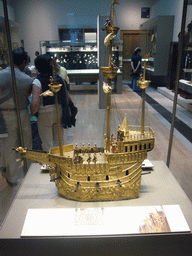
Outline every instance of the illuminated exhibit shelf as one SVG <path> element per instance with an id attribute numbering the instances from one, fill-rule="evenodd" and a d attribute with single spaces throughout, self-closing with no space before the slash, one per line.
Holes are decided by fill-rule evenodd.
<path id="1" fill-rule="evenodd" d="M 137 206 L 90 208 L 79 208 L 33 209 L 28 210 L 21 236 L 22 237 L 51 237 L 60 236 L 64 237 L 75 236 L 94 236 L 132 234 L 139 234 L 143 233 L 147 234 L 156 233 L 185 232 L 190 232 L 189 227 L 179 206 L 180 205 L 165 205 L 163 206 Z M 57 216 L 54 221 L 54 225 L 46 225 L 53 216 Z"/>
<path id="2" fill-rule="evenodd" d="M 183 90 L 184 91 L 188 92 L 192 94 L 192 82 L 190 81 L 188 81 L 184 79 L 180 79 L 179 82 L 179 88 Z"/>

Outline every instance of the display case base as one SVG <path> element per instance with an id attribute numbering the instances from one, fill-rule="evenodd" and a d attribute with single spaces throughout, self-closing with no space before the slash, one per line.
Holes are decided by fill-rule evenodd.
<path id="1" fill-rule="evenodd" d="M 0 232 L 0 245 L 2 255 L 13 255 L 17 256 L 28 255 L 64 255 L 65 252 L 68 255 L 138 255 L 154 255 L 158 256 L 163 255 L 191 255 L 192 234 L 190 232 L 174 233 L 139 234 L 135 235 L 125 234 L 117 234 L 109 235 L 61 237 L 49 237 L 21 238 L 21 235 L 28 209 L 45 209 L 74 208 L 78 209 L 114 207 L 169 205 L 179 205 L 190 230 L 192 229 L 192 204 L 166 165 L 163 161 L 151 161 L 154 167 L 150 172 L 144 171 L 145 175 L 142 175 L 141 187 L 141 191 L 137 199 L 107 202 L 79 202 L 66 199 L 59 195 L 54 183 L 49 182 L 49 174 L 41 172 L 39 164 L 32 164 L 28 171 L 12 205 Z M 55 220 L 58 216 L 53 215 L 46 225 L 49 230 L 55 224 Z M 126 216 L 125 221 L 130 216 Z M 66 216 L 62 216 L 64 219 Z M 113 223 L 111 225 L 113 229 Z"/>

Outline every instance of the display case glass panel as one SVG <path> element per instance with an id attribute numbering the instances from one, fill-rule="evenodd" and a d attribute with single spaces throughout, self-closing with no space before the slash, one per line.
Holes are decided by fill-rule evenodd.
<path id="1" fill-rule="evenodd" d="M 172 40 L 174 19 L 174 16 L 168 15 L 160 15 L 140 25 L 140 46 L 142 50 L 142 56 L 146 56 L 148 60 L 147 62 L 146 71 L 150 77 L 150 79 L 155 81 L 155 83 L 159 83 L 164 84 L 164 79 L 167 74 L 168 64 L 169 52 L 170 44 Z M 159 79 L 155 79 L 155 77 L 158 78 Z"/>
<path id="2" fill-rule="evenodd" d="M 65 67 L 68 69 L 98 69 L 97 60 L 97 43 L 95 40 L 95 34 L 90 33 L 87 35 L 82 36 L 81 30 L 77 29 L 66 36 L 63 35 L 63 40 L 55 41 L 41 41 L 40 44 L 41 54 L 47 53 L 52 55 L 60 65 Z M 103 125 L 103 112 L 100 117 L 99 115 L 102 111 L 98 111 L 96 102 L 96 108 L 91 112 L 95 102 L 93 103 L 93 95 L 90 94 L 85 96 L 79 93 L 79 95 L 74 93 L 73 98 L 75 103 L 78 102 L 79 110 L 87 114 L 85 118 L 81 116 L 79 119 L 81 124 L 81 131 L 78 126 L 71 132 L 67 130 L 65 134 L 67 139 L 70 143 L 74 143 L 84 140 L 88 143 L 87 137 L 91 138 L 91 142 L 95 140 L 97 134 L 103 134 L 105 123 Z M 156 70 L 161 70 L 158 66 L 159 61 L 158 59 L 160 55 L 158 51 L 160 45 L 157 45 L 159 37 L 157 27 L 144 29 L 141 33 L 141 44 L 143 56 L 150 53 L 147 64 L 148 71 L 156 72 Z M 116 116 L 112 119 L 114 127 L 119 121 L 126 111 L 132 114 L 131 118 L 135 119 L 137 111 L 137 100 L 130 89 L 127 94 L 120 98 L 113 97 L 113 107 L 112 112 L 115 112 Z M 169 174 L 165 166 L 159 167 L 156 162 L 156 172 L 148 172 L 143 174 L 159 174 L 158 178 L 154 183 L 153 179 L 151 186 L 145 178 L 143 178 L 142 188 L 148 188 L 143 190 L 143 197 L 151 203 L 156 203 L 154 195 L 154 191 L 156 192 L 163 191 L 163 186 L 159 187 L 159 182 L 161 178 L 164 187 L 165 177 L 161 171 L 165 171 Z M 44 200 L 45 196 L 50 195 L 50 191 L 47 185 L 47 180 L 43 177 L 48 175 L 35 167 L 36 172 L 29 172 L 39 174 L 40 179 L 35 179 L 35 181 L 29 188 L 38 187 L 35 182 L 39 182 L 39 189 L 35 198 L 40 198 L 39 191 L 45 188 L 48 191 L 43 191 L 42 201 L 46 207 L 47 200 Z M 122 46 L 121 42 L 116 41 L 113 50 L 113 58 L 117 66 L 121 68 L 122 64 Z M 191 61 L 190 49 L 187 50 L 182 59 L 187 62 L 186 68 L 190 68 L 190 59 Z M 24 197 L 27 203 L 26 195 L 28 195 L 28 181 L 26 182 L 27 186 L 23 186 L 25 189 L 24 194 L 20 197 L 22 201 Z M 161 132 L 167 141 L 166 130 L 164 128 Z M 67 200 L 59 197 L 58 202 L 62 201 L 66 205 Z M 22 202 L 22 206 L 26 209 L 22 211 L 25 215 L 27 205 Z M 125 101 L 125 98 L 132 98 L 134 100 L 131 102 Z M 170 191 L 179 191 L 178 187 L 173 187 Z M 167 200 L 167 196 L 172 199 L 169 194 L 168 190 L 164 200 Z M 57 207 L 54 203 L 55 199 L 52 194 L 53 207 Z M 149 194 L 150 188 L 152 191 L 151 195 L 151 200 L 149 200 Z M 156 116 L 150 120 L 156 123 Z M 180 144 L 177 140 L 177 149 L 178 150 Z M 187 169 L 187 165 L 184 165 L 183 171 Z M 146 175 L 142 177 L 147 177 L 148 180 L 151 175 Z M 21 218 L 19 225 L 23 223 L 23 218 Z M 18 231 L 13 224 L 12 226 L 16 232 Z M 34 199 L 34 191 L 32 191 L 33 195 L 30 197 Z M 54 190 L 50 182 L 50 189 Z M 182 195 L 181 197 L 177 196 L 177 198 L 186 198 Z M 8 220 L 13 219 L 10 214 Z M 124 199 L 125 203 L 132 204 L 132 201 L 127 203 Z M 27 179 L 31 180 L 30 176 L 28 175 Z M 11 233 L 10 229 L 8 227 L 8 232 Z M 165 152 L 165 147 L 161 147 Z M 111 178 L 106 175 L 106 179 Z M 136 144 L 134 148 L 136 150 L 137 146 Z M 129 107 L 130 102 L 133 104 Z M 166 50 L 170 49 L 166 46 Z M 161 63 L 165 65 L 165 61 Z M 134 201 L 137 203 L 139 199 Z M 187 214 L 187 218 L 191 218 Z M 100 144 L 100 139 L 97 138 Z M 17 210 L 16 207 L 11 207 Z M 190 56 L 185 55 L 189 53 Z M 171 183 L 167 182 L 172 185 L 172 178 Z M 157 198 L 163 198 L 158 196 L 157 196 Z M 158 154 L 160 151 L 158 148 Z M 175 181 L 173 178 L 173 184 Z M 87 123 L 90 124 L 88 127 Z"/>
<path id="3" fill-rule="evenodd" d="M 181 96 L 188 99 L 192 99 L 192 20 L 191 22 L 186 24 L 186 27 L 184 35 L 183 45 L 183 49 L 181 63 L 180 75 L 179 86 L 179 92 Z"/>

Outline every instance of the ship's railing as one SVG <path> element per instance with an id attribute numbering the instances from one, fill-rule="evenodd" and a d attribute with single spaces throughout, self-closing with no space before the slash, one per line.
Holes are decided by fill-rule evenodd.
<path id="1" fill-rule="evenodd" d="M 64 152 L 69 152 L 73 151 L 73 144 L 68 144 L 70 145 L 62 145 L 63 151 Z M 55 148 L 51 148 L 49 152 L 50 154 L 54 155 L 55 154 L 59 154 L 60 152 L 60 148 L 58 147 L 53 147 Z"/>
<path id="2" fill-rule="evenodd" d="M 110 168 L 110 172 L 107 165 L 95 166 L 97 170 L 90 168 L 92 169 L 87 169 L 85 170 L 81 165 L 81 168 L 79 168 L 78 172 L 70 172 L 70 176 L 65 175 L 61 177 L 64 178 L 68 183 L 70 180 L 70 183 L 75 185 L 78 179 L 78 182 L 79 180 L 81 186 L 87 186 L 88 182 L 89 183 L 89 187 L 95 187 L 96 183 L 102 181 L 102 184 L 98 184 L 100 188 L 104 187 L 108 187 L 116 185 L 118 179 L 123 184 L 128 182 L 131 186 L 135 181 L 141 173 L 141 162 L 137 162 L 135 163 L 134 163 L 130 166 L 124 166 L 124 170 L 123 168 L 120 172 L 118 166 L 114 166 L 114 170 Z"/>
<path id="3" fill-rule="evenodd" d="M 141 151 L 143 152 L 138 152 L 122 153 L 115 153 L 107 155 L 107 160 L 109 164 L 113 164 L 118 163 L 125 164 L 133 161 L 133 162 L 139 159 L 141 161 L 142 161 L 147 158 L 147 152 L 145 151 Z"/>
<path id="4" fill-rule="evenodd" d="M 133 133 L 131 134 L 130 134 L 125 137 L 125 141 L 143 140 L 154 138 L 154 132 L 152 128 L 148 126 L 145 126 L 144 129 L 144 133 L 141 133 L 141 126 L 131 125 L 129 127 L 129 131 Z"/>
<path id="5" fill-rule="evenodd" d="M 141 126 L 135 125 L 129 125 L 129 130 L 132 131 L 136 131 L 141 132 Z M 144 132 L 150 133 L 154 133 L 153 129 L 149 126 L 144 126 Z"/>

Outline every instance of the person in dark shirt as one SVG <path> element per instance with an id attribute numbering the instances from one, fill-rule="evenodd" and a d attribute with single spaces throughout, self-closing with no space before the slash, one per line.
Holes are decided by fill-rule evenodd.
<path id="1" fill-rule="evenodd" d="M 39 55 L 35 60 L 35 65 L 39 73 L 39 74 L 33 81 L 32 93 L 32 97 L 30 109 L 31 109 L 31 114 L 37 116 L 37 121 L 39 133 L 42 143 L 42 150 L 49 152 L 50 149 L 58 145 L 57 121 L 57 117 L 55 101 L 55 97 L 50 96 L 44 97 L 40 97 L 40 95 L 50 89 L 49 85 L 51 82 L 51 77 L 53 76 L 53 72 L 51 64 L 52 60 L 51 56 L 47 54 Z M 56 78 L 59 83 L 63 85 L 58 93 L 59 108 L 59 112 L 61 119 L 61 134 L 62 140 L 64 135 L 62 127 L 67 128 L 72 126 L 71 121 L 71 115 L 68 104 L 69 102 L 67 91 L 67 86 L 66 81 L 63 80 L 61 76 L 57 75 L 56 74 Z"/>
<path id="2" fill-rule="evenodd" d="M 141 58 L 142 58 L 140 54 L 141 52 L 141 48 L 137 47 L 134 51 L 133 55 L 132 56 L 131 62 L 132 72 L 132 86 L 134 91 L 139 91 L 141 90 L 137 83 L 138 79 L 140 78 L 141 68 Z"/>

